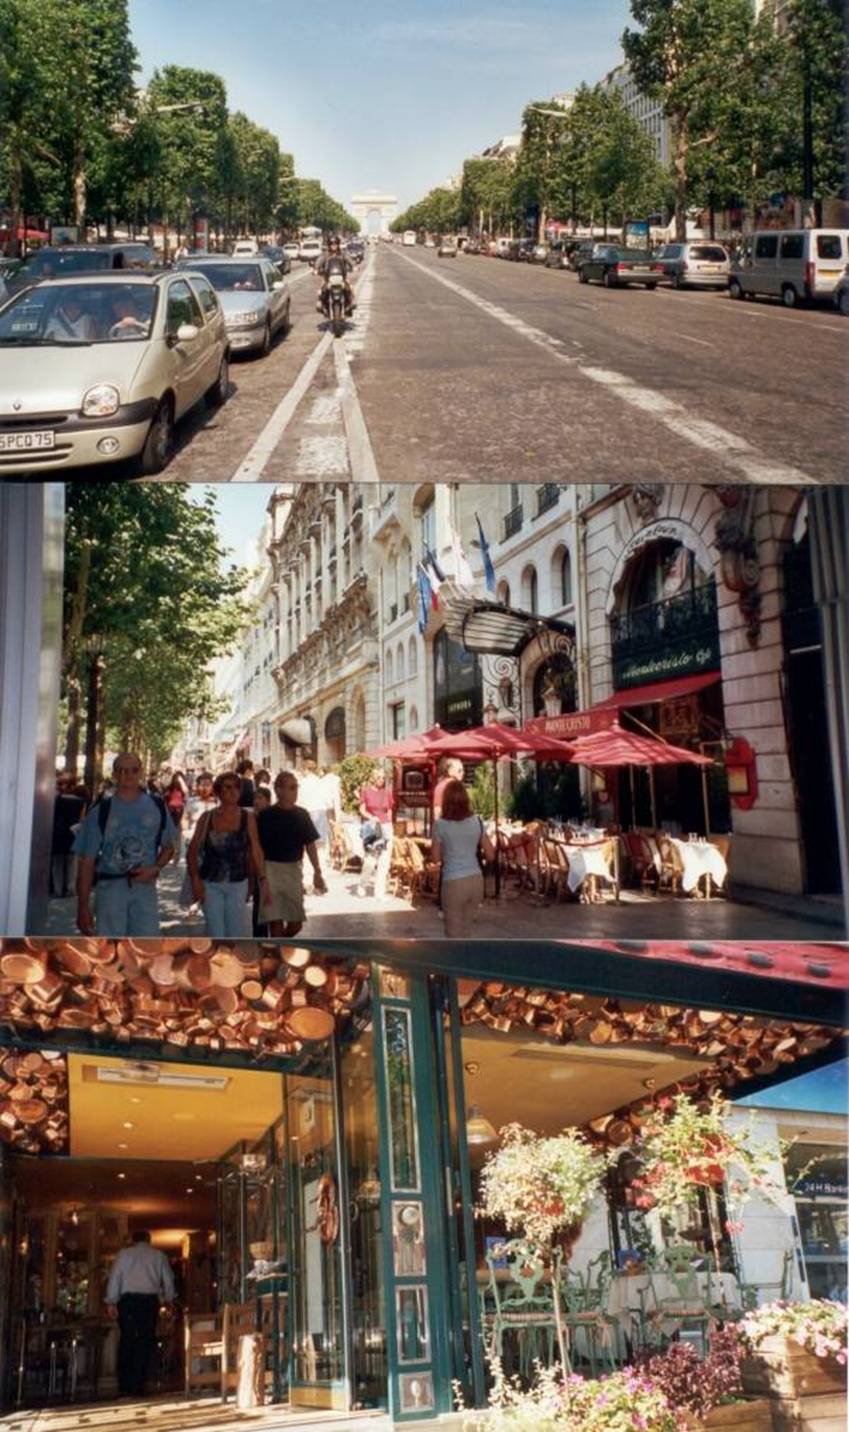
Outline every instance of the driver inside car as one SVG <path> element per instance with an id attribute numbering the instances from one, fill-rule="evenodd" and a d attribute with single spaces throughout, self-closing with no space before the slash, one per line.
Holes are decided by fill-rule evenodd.
<path id="1" fill-rule="evenodd" d="M 108 330 L 109 340 L 117 340 L 144 337 L 147 333 L 149 324 L 138 316 L 135 299 L 131 293 L 120 292 L 111 298 L 110 313 L 111 320 Z"/>

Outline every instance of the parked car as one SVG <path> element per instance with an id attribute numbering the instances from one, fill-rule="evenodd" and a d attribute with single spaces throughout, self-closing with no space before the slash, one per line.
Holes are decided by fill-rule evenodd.
<path id="1" fill-rule="evenodd" d="M 571 269 L 570 257 L 577 247 L 576 243 L 571 240 L 557 240 L 550 246 L 545 256 L 544 262 L 546 267 L 561 269 Z"/>
<path id="2" fill-rule="evenodd" d="M 581 264 L 584 260 L 592 255 L 597 248 L 605 246 L 603 241 L 595 240 L 581 241 L 571 252 L 569 256 L 569 263 L 571 268 L 577 272 Z"/>
<path id="3" fill-rule="evenodd" d="M 519 241 L 505 237 L 499 237 L 490 242 L 490 252 L 500 258 L 506 257 L 510 246 L 515 244 Z"/>
<path id="4" fill-rule="evenodd" d="M 15 293 L 41 280 L 80 274 L 121 270 L 152 268 L 158 262 L 153 246 L 139 242 L 126 243 L 46 246 L 30 254 L 18 264 L 7 281 L 11 293 Z"/>
<path id="5" fill-rule="evenodd" d="M 229 386 L 229 339 L 217 293 L 202 274 L 191 272 L 144 273 L 136 271 L 44 280 L 18 294 L 0 310 L 0 475 L 38 476 L 136 458 L 140 474 L 150 476 L 166 468 L 173 450 L 176 422 L 204 396 L 211 406 L 225 402 Z"/>
<path id="6" fill-rule="evenodd" d="M 785 306 L 792 307 L 805 300 L 831 300 L 849 258 L 849 229 L 795 229 L 755 231 L 746 242 L 740 254 L 731 265 L 729 292 L 732 299 L 751 298 L 761 295 L 780 298 Z"/>
<path id="7" fill-rule="evenodd" d="M 475 238 L 467 238 L 464 243 L 463 247 L 465 254 L 480 255 L 482 251 L 481 242 Z"/>
<path id="8" fill-rule="evenodd" d="M 291 259 L 283 246 L 270 244 L 261 246 L 260 254 L 275 266 L 283 277 L 291 271 Z"/>
<path id="9" fill-rule="evenodd" d="M 271 263 L 260 256 L 244 259 L 229 257 L 206 256 L 201 259 L 180 260 L 177 268 L 202 274 L 216 291 L 222 308 L 232 351 L 252 351 L 266 355 L 270 350 L 274 335 L 279 331 L 287 332 L 290 325 L 291 298 L 288 285 Z"/>
<path id="10" fill-rule="evenodd" d="M 531 263 L 540 264 L 544 264 L 546 260 L 548 252 L 548 245 L 544 244 L 534 244 L 531 252 L 528 257 Z"/>
<path id="11" fill-rule="evenodd" d="M 608 288 L 637 284 L 655 290 L 663 271 L 661 262 L 652 259 L 650 252 L 613 245 L 597 245 L 593 253 L 580 264 L 578 275 L 580 282 L 598 281 Z"/>
<path id="12" fill-rule="evenodd" d="M 711 241 L 695 241 L 665 244 L 654 252 L 654 258 L 661 262 L 664 277 L 673 288 L 695 287 L 727 289 L 730 266 L 730 259 L 727 251 L 721 244 Z"/>
<path id="13" fill-rule="evenodd" d="M 282 247 L 284 252 L 292 263 L 300 258 L 300 244 L 296 241 L 287 241 Z"/>
<path id="14" fill-rule="evenodd" d="M 456 238 L 452 236 L 443 236 L 439 244 L 437 251 L 437 257 L 456 257 L 458 253 L 458 246 Z"/>
<path id="15" fill-rule="evenodd" d="M 836 286 L 833 296 L 833 302 L 835 307 L 840 314 L 845 317 L 849 317 L 849 265 L 847 265 Z"/>
<path id="16" fill-rule="evenodd" d="M 532 261 L 535 244 L 534 240 L 526 237 L 516 241 L 516 246 L 515 251 L 511 251 L 509 256 L 519 262 L 527 262 Z"/>
<path id="17" fill-rule="evenodd" d="M 254 238 L 240 238 L 235 241 L 232 248 L 232 257 L 250 257 L 256 255 L 260 252 L 260 247 L 258 241 Z"/>

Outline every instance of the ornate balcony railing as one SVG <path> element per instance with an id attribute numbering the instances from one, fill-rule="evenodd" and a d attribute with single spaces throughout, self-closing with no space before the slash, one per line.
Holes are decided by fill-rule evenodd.
<path id="1" fill-rule="evenodd" d="M 538 517 L 558 504 L 560 489 L 557 483 L 547 482 L 537 487 L 536 493 L 537 503 L 536 514 Z"/>
<path id="2" fill-rule="evenodd" d="M 504 540 L 508 539 L 520 531 L 523 523 L 523 507 L 521 503 L 511 509 L 506 515 L 504 519 Z"/>
<path id="3" fill-rule="evenodd" d="M 715 583 L 712 579 L 703 586 L 656 603 L 613 615 L 610 620 L 615 687 L 624 687 L 716 669 L 719 665 L 719 640 Z"/>

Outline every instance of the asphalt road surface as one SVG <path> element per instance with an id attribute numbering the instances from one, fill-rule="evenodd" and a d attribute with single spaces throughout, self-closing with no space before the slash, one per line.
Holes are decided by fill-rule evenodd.
<path id="1" fill-rule="evenodd" d="M 178 429 L 178 451 L 164 476 L 183 481 L 411 481 L 778 482 L 794 484 L 847 480 L 845 401 L 849 323 L 827 308 L 788 311 L 772 301 L 736 302 L 723 293 L 632 289 L 610 290 L 579 284 L 574 274 L 475 256 L 438 260 L 433 250 L 384 245 L 372 250 L 357 277 L 357 310 L 344 338 L 334 341 L 315 306 L 316 280 L 301 269 L 291 275 L 293 328 L 267 358 L 233 361 L 231 398 L 217 413 L 200 406 Z"/>

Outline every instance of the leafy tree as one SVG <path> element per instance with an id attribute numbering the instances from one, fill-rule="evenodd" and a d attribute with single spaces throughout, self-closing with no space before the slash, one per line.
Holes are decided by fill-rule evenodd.
<path id="1" fill-rule="evenodd" d="M 179 483 L 129 485 L 110 483 L 101 485 L 73 484 L 68 489 L 65 587 L 63 684 L 68 706 L 66 761 L 69 769 L 75 769 L 83 719 L 81 694 L 88 665 L 95 655 L 102 657 L 106 731 L 115 745 L 136 748 L 159 759 L 165 755 L 188 717 L 217 715 L 209 664 L 232 648 L 249 613 L 242 595 L 245 573 L 226 564 L 214 522 L 215 494 L 209 490 L 201 504 L 189 499 L 187 486 Z"/>
<path id="2" fill-rule="evenodd" d="M 43 106 L 39 83 L 43 38 L 49 26 L 49 5 L 43 0 L 0 0 L 0 191 L 8 195 L 11 233 L 10 251 L 13 256 L 19 252 L 18 232 L 23 222 L 25 192 L 28 179 L 32 185 L 35 162 L 40 158 L 56 164 L 56 157 L 45 147 L 42 122 Z"/>
<path id="3" fill-rule="evenodd" d="M 644 215 L 662 206 L 668 185 L 666 173 L 657 158 L 653 139 L 629 112 L 621 96 L 614 92 L 602 91 L 597 97 L 600 104 L 600 125 L 590 139 L 586 149 L 584 173 L 586 195 L 592 207 L 598 204 L 606 221 L 608 214 L 614 214 L 621 223 L 629 216 Z"/>
<path id="4" fill-rule="evenodd" d="M 295 175 L 294 155 L 282 151 L 279 156 L 278 189 L 278 200 L 276 208 L 276 221 L 279 228 L 289 233 L 294 233 L 301 223 L 298 184 Z"/>
<path id="5" fill-rule="evenodd" d="M 459 225 L 461 212 L 461 191 L 439 187 L 430 191 L 423 199 L 396 218 L 391 227 L 393 232 L 401 232 L 406 229 L 437 233 L 453 232 Z"/>
<path id="6" fill-rule="evenodd" d="M 224 81 L 216 74 L 175 65 L 168 65 L 153 74 L 147 93 L 147 102 L 155 117 L 161 151 L 161 161 L 156 172 L 154 184 L 167 240 L 169 222 L 174 222 L 179 236 L 183 233 L 192 212 L 212 209 L 221 193 L 222 158 L 226 151 L 227 99 Z"/>
<path id="7" fill-rule="evenodd" d="M 516 167 L 516 192 L 525 205 L 538 207 L 538 238 L 543 241 L 549 219 L 562 197 L 560 183 L 562 170 L 561 151 L 567 132 L 569 111 L 552 99 L 547 101 L 534 101 L 526 106 L 522 118 L 522 140 Z"/>
<path id="8" fill-rule="evenodd" d="M 267 130 L 255 124 L 243 112 L 236 112 L 230 117 L 229 128 L 234 148 L 238 181 L 236 195 L 240 229 L 245 233 L 259 233 L 271 226 L 277 204 L 280 172 L 280 152 L 278 140 Z"/>
<path id="9" fill-rule="evenodd" d="M 692 147 L 712 143 L 712 135 L 695 133 L 694 120 L 710 103 L 730 94 L 752 68 L 755 22 L 751 0 L 631 0 L 631 13 L 641 30 L 626 29 L 621 42 L 633 76 L 641 92 L 659 99 L 672 124 L 676 237 L 682 241 L 686 236 L 686 216 Z"/>
<path id="10" fill-rule="evenodd" d="M 359 808 L 358 794 L 362 786 L 368 783 L 378 762 L 362 753 L 353 753 L 346 756 L 332 769 L 340 776 L 342 809 L 350 813 L 356 813 Z"/>
<path id="11" fill-rule="evenodd" d="M 513 226 L 516 210 L 515 187 L 515 169 L 513 161 L 506 157 L 490 158 L 476 157 L 465 160 L 460 193 L 460 220 L 477 232 L 493 233 Z"/>

